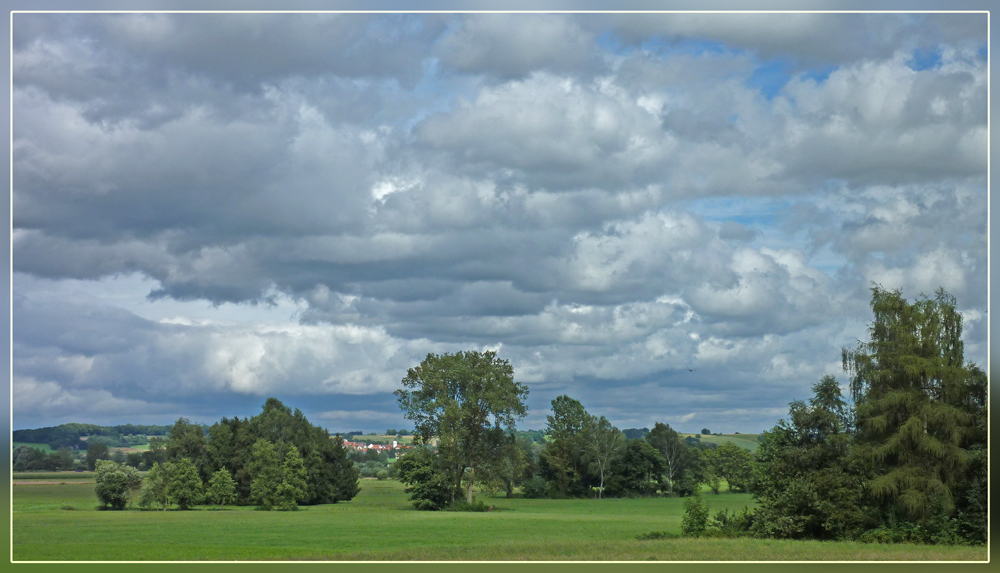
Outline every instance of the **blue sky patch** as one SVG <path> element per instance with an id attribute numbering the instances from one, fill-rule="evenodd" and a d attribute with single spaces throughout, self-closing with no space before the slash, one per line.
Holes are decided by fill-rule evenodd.
<path id="1" fill-rule="evenodd" d="M 747 86 L 757 89 L 769 100 L 774 98 L 788 82 L 792 78 L 791 73 L 793 66 L 791 62 L 787 60 L 776 59 L 767 61 L 757 68 L 746 81 Z"/>
<path id="2" fill-rule="evenodd" d="M 937 48 L 931 49 L 918 49 L 914 51 L 911 59 L 907 61 L 907 65 L 915 71 L 921 71 L 938 67 L 941 63 L 941 51 Z"/>

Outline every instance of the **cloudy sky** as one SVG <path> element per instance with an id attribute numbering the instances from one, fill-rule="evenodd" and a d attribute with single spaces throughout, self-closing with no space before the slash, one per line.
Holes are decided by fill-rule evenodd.
<path id="1" fill-rule="evenodd" d="M 531 389 L 523 428 L 543 428 L 551 399 L 566 393 L 622 428 L 666 422 L 683 431 L 755 432 L 769 428 L 825 374 L 846 382 L 839 351 L 866 336 L 871 282 L 902 289 L 908 299 L 944 286 L 965 315 L 966 358 L 984 365 L 987 354 L 987 20 L 984 14 L 18 14 L 13 19 L 12 155 L 13 159 L 13 427 L 24 428 L 65 423 L 170 423 L 181 416 L 200 422 L 253 414 L 273 395 L 333 431 L 407 426 L 391 394 L 407 371 L 429 353 L 493 349 Z"/>

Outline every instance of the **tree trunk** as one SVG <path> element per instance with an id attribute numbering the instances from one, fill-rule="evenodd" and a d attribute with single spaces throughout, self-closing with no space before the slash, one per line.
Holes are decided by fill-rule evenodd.
<path id="1" fill-rule="evenodd" d="M 468 488 L 467 493 L 467 502 L 472 505 L 473 499 L 473 489 L 475 476 L 474 475 L 474 465 L 470 465 L 470 476 Z"/>

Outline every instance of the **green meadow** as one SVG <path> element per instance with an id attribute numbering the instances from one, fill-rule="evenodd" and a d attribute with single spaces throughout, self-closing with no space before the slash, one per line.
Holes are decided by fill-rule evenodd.
<path id="1" fill-rule="evenodd" d="M 296 512 L 261 512 L 249 507 L 216 508 L 204 505 L 192 511 L 98 511 L 92 483 L 85 483 L 87 473 L 71 479 L 60 474 L 19 474 L 13 489 L 13 555 L 15 561 L 170 560 L 228 561 L 233 560 L 467 560 L 504 561 L 517 560 L 708 561 L 731 560 L 986 560 L 985 547 L 861 544 L 857 543 L 744 539 L 686 538 L 639 541 L 637 535 L 657 531 L 680 533 L 684 499 L 659 498 L 586 500 L 548 500 L 481 498 L 495 510 L 481 513 L 415 512 L 398 482 L 363 480 L 360 494 L 350 502 L 304 508 Z M 712 514 L 719 509 L 737 510 L 753 503 L 748 494 L 705 495 Z"/>
<path id="2" fill-rule="evenodd" d="M 736 434 L 706 435 L 680 433 L 679 436 L 683 439 L 689 437 L 696 437 L 700 436 L 700 440 L 707 443 L 714 443 L 718 445 L 729 443 L 739 446 L 752 452 L 756 452 L 759 446 L 758 438 L 761 434 Z"/>

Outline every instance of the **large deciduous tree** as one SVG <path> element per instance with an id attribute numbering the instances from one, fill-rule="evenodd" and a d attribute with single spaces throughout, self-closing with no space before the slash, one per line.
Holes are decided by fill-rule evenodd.
<path id="1" fill-rule="evenodd" d="M 582 457 L 587 423 L 590 415 L 579 401 L 566 395 L 561 395 L 551 401 L 552 413 L 547 416 L 546 436 L 549 440 L 541 454 L 541 469 L 555 489 L 552 493 L 562 497 L 582 495 L 589 491 L 584 482 L 586 471 Z"/>
<path id="2" fill-rule="evenodd" d="M 514 381 L 513 369 L 507 360 L 498 359 L 495 352 L 464 351 L 453 354 L 429 354 L 419 366 L 409 369 L 402 381 L 404 388 L 394 392 L 405 417 L 415 423 L 418 438 L 426 444 L 436 437 L 439 453 L 446 462 L 453 486 L 452 503 L 461 490 L 464 477 L 467 481 L 466 500 L 471 503 L 477 468 L 481 466 L 491 449 L 508 432 L 513 431 L 517 421 L 526 415 L 525 399 L 528 393 L 526 385 Z"/>
<path id="3" fill-rule="evenodd" d="M 179 509 L 186 510 L 199 503 L 203 498 L 203 483 L 193 462 L 187 458 L 182 458 L 174 462 L 169 478 L 168 489 L 168 495 L 170 500 L 177 505 Z"/>
<path id="4" fill-rule="evenodd" d="M 597 417 L 589 416 L 585 427 L 584 438 L 584 450 L 591 463 L 596 469 L 599 479 L 598 499 L 603 498 L 605 480 L 606 476 L 611 470 L 612 462 L 620 452 L 624 444 L 624 436 L 619 429 L 615 427 L 603 416 Z"/>
<path id="5" fill-rule="evenodd" d="M 968 399 L 977 380 L 976 368 L 964 362 L 962 335 L 962 316 L 956 309 L 956 300 L 940 288 L 933 297 L 922 297 L 911 303 L 906 301 L 899 290 L 887 290 L 875 284 L 872 289 L 873 322 L 869 326 L 869 340 L 843 352 L 843 365 L 851 377 L 851 393 L 856 405 L 857 453 L 875 466 L 875 476 L 870 483 L 870 489 L 887 522 L 895 520 L 923 524 L 936 514 L 950 515 L 954 510 L 956 488 L 961 485 L 968 470 L 968 448 L 977 441 L 976 420 L 982 406 Z"/>
<path id="6" fill-rule="evenodd" d="M 752 466 L 754 458 L 754 454 L 748 450 L 731 443 L 726 443 L 721 445 L 714 450 L 714 462 L 717 475 L 726 480 L 731 491 L 745 491 L 749 488 L 752 476 Z"/>
<path id="7" fill-rule="evenodd" d="M 664 475 L 663 485 L 667 487 L 665 493 L 669 495 L 674 495 L 674 484 L 681 479 L 684 471 L 689 466 L 690 458 L 687 446 L 676 431 L 667 424 L 656 422 L 653 428 L 645 438 L 647 442 L 658 450 L 663 458 Z"/>
<path id="8" fill-rule="evenodd" d="M 110 454 L 108 446 L 102 441 L 96 440 L 92 443 L 88 443 L 86 458 L 87 467 L 89 471 L 96 471 L 97 460 L 106 460 L 110 459 Z"/>

